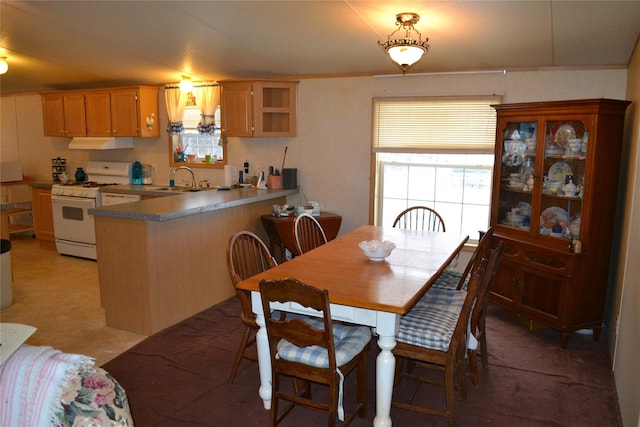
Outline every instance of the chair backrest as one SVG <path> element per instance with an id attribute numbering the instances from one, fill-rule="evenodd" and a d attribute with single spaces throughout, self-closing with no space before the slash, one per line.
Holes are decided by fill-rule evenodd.
<path id="1" fill-rule="evenodd" d="M 321 224 L 312 216 L 306 213 L 302 213 L 297 216 L 294 222 L 294 235 L 296 243 L 296 249 L 300 255 L 313 249 L 323 244 L 327 243 L 327 239 Z"/>
<path id="2" fill-rule="evenodd" d="M 467 291 L 449 346 L 448 353 L 453 354 L 459 352 L 466 351 L 466 336 L 472 311 L 481 288 L 482 283 L 487 269 L 487 261 L 483 258 L 475 270 L 473 270 L 470 276 Z"/>
<path id="3" fill-rule="evenodd" d="M 272 362 L 284 368 L 281 373 L 295 373 L 295 367 L 298 363 L 286 361 L 276 357 L 277 349 L 277 344 L 282 338 L 299 347 L 305 347 L 316 345 L 327 349 L 328 373 L 335 373 L 336 366 L 335 348 L 329 301 L 328 292 L 303 283 L 295 279 L 286 279 L 282 280 L 268 281 L 262 280 L 259 284 L 264 313 L 270 313 L 270 302 L 277 302 L 285 303 L 294 302 L 321 312 L 323 329 L 313 327 L 299 317 L 287 318 L 275 318 L 265 314 L 265 319 Z M 290 363 L 294 367 L 287 368 Z"/>
<path id="4" fill-rule="evenodd" d="M 506 247 L 506 245 L 501 240 L 489 256 L 484 270 L 477 297 L 471 316 L 471 330 L 475 335 L 475 331 L 480 319 L 485 314 L 494 280 L 501 263 L 502 257 Z"/>
<path id="5" fill-rule="evenodd" d="M 265 271 L 276 266 L 277 263 L 262 240 L 252 232 L 246 231 L 239 231 L 231 236 L 227 244 L 227 261 L 228 269 L 234 288 L 241 281 Z M 255 322 L 255 317 L 252 312 L 250 296 L 250 292 L 236 288 L 236 292 L 240 300 L 242 308 L 242 317 L 244 322 Z"/>
<path id="6" fill-rule="evenodd" d="M 484 257 L 488 259 L 488 256 L 490 241 L 493 235 L 494 230 L 491 226 L 484 234 L 473 253 L 469 260 L 465 269 L 460 279 L 457 289 L 461 289 L 468 280 L 470 274 L 477 266 L 480 261 Z"/>
<path id="7" fill-rule="evenodd" d="M 414 206 L 404 210 L 398 215 L 394 221 L 393 226 L 398 228 L 405 229 L 429 231 L 438 231 L 445 232 L 446 230 L 443 218 L 433 209 L 425 206 Z"/>

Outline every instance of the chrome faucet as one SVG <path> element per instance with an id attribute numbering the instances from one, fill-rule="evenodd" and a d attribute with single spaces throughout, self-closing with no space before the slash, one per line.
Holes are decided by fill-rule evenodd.
<path id="1" fill-rule="evenodd" d="M 184 170 L 188 171 L 191 175 L 192 180 L 191 183 L 191 187 L 195 188 L 196 186 L 196 182 L 195 175 L 193 171 L 190 167 L 184 166 L 179 166 L 181 167 L 174 168 L 172 171 L 172 181 L 175 182 L 175 177 L 178 171 L 180 170 Z"/>

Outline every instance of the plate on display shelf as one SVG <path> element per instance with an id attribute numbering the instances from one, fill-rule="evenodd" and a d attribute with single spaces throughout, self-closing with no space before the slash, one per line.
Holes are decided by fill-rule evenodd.
<path id="1" fill-rule="evenodd" d="M 567 145 L 570 140 L 576 138 L 576 132 L 572 125 L 568 124 L 563 125 L 559 126 L 554 135 L 554 141 L 558 147 L 563 147 Z"/>
<path id="2" fill-rule="evenodd" d="M 555 182 L 564 182 L 567 175 L 574 175 L 569 165 L 563 162 L 557 162 L 552 165 L 549 169 L 548 174 L 548 181 Z"/>
<path id="3" fill-rule="evenodd" d="M 545 209 L 542 213 L 540 217 L 540 227 L 545 229 L 552 230 L 556 226 L 560 226 L 563 230 L 568 227 L 569 223 L 569 216 L 566 210 L 562 208 L 556 206 L 552 206 L 552 207 Z"/>

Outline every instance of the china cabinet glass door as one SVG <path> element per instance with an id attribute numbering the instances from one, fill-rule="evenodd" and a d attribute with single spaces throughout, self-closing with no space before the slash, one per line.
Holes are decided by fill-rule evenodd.
<path id="1" fill-rule="evenodd" d="M 585 170 L 588 142 L 588 132 L 583 121 L 579 120 L 559 120 L 545 122 L 542 194 L 541 199 L 539 233 L 565 239 L 579 239 L 582 205 L 585 186 Z"/>
<path id="2" fill-rule="evenodd" d="M 502 155 L 500 161 L 500 179 L 498 203 L 498 223 L 503 226 L 535 235 L 545 235 L 553 238 L 570 240 L 580 238 L 580 229 L 582 202 L 585 186 L 585 170 L 588 142 L 588 130 L 582 120 L 548 120 L 546 121 L 506 121 L 502 128 Z"/>
<path id="3" fill-rule="evenodd" d="M 532 225 L 532 209 L 533 199 L 532 195 L 536 187 L 536 139 L 538 123 L 534 121 L 525 122 L 515 121 L 508 121 L 502 130 L 503 145 L 500 169 L 500 183 L 498 211 L 498 223 L 511 228 L 529 231 Z"/>

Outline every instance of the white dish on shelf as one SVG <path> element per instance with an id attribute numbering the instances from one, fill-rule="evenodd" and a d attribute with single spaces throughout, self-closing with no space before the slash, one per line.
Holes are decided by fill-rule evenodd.
<path id="1" fill-rule="evenodd" d="M 563 147 L 567 145 L 569 141 L 576 138 L 576 132 L 572 125 L 568 124 L 563 125 L 559 126 L 554 135 L 554 140 L 557 145 Z"/>
<path id="2" fill-rule="evenodd" d="M 573 173 L 570 166 L 563 162 L 557 162 L 552 165 L 549 169 L 548 174 L 548 181 L 555 182 L 564 182 L 567 175 L 573 175 Z"/>
<path id="3" fill-rule="evenodd" d="M 557 206 L 553 206 L 544 210 L 541 215 L 540 220 L 540 224 L 541 228 L 552 230 L 555 225 L 559 226 L 564 230 L 569 224 L 569 216 L 566 210 Z"/>

